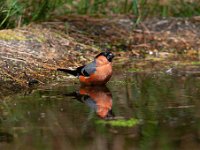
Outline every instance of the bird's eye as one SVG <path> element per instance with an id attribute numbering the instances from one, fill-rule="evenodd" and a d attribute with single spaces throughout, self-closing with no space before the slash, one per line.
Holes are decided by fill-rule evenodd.
<path id="1" fill-rule="evenodd" d="M 112 56 L 112 53 L 111 53 L 107 56 Z"/>

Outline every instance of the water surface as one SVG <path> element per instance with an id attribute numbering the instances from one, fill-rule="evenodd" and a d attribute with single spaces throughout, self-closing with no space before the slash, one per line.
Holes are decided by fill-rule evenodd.
<path id="1" fill-rule="evenodd" d="M 34 89 L 8 97 L 2 100 L 0 106 L 1 113 L 0 117 L 0 149 L 12 150 L 15 149 L 47 150 L 81 149 L 79 150 L 90 149 L 100 150 L 151 149 L 193 149 L 191 150 L 199 149 L 200 145 L 200 78 L 196 77 L 174 76 L 161 73 L 154 73 L 150 74 L 144 73 L 135 73 L 127 72 L 120 75 L 114 75 L 112 79 L 106 87 L 90 88 L 81 87 L 77 84 L 68 84 L 67 82 L 57 83 L 41 89 Z"/>

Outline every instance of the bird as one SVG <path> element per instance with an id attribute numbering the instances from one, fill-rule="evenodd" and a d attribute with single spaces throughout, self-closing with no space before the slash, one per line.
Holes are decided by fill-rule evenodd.
<path id="1" fill-rule="evenodd" d="M 104 85 L 105 86 L 81 86 L 79 90 L 77 91 L 65 94 L 63 95 L 67 96 L 70 96 L 82 103 L 86 105 L 92 110 L 96 112 L 97 116 L 103 119 L 109 119 L 114 117 L 114 114 L 112 110 L 112 95 L 108 88 Z"/>
<path id="2" fill-rule="evenodd" d="M 83 85 L 105 85 L 110 79 L 112 75 L 112 61 L 114 57 L 114 55 L 113 53 L 109 51 L 105 51 L 98 54 L 91 63 L 78 67 L 77 68 L 73 70 L 69 69 L 58 68 L 57 70 L 60 71 L 70 74 L 79 78 L 80 83 Z"/>

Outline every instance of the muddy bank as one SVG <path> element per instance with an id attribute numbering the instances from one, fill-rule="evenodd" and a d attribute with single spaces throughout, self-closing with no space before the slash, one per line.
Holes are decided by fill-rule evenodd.
<path id="1" fill-rule="evenodd" d="M 1 81 L 7 81 L 20 84 L 20 85 L 25 86 L 30 82 L 28 81 L 36 80 L 40 83 L 44 83 L 48 81 L 57 78 L 54 71 L 57 67 L 72 66 L 76 66 L 80 64 L 92 60 L 89 56 L 98 53 L 96 48 L 78 42 L 73 38 L 69 36 L 55 31 L 50 29 L 43 28 L 37 24 L 32 27 L 26 27 L 18 29 L 10 30 L 0 30 L 0 53 L 1 51 L 0 60 L 0 77 Z"/>
<path id="2" fill-rule="evenodd" d="M 164 68 L 169 69 L 175 65 L 177 66 L 177 61 L 191 65 L 192 62 L 196 65 L 195 70 L 198 70 L 200 35 L 200 24 L 198 17 L 187 19 L 177 19 L 173 18 L 169 19 L 148 19 L 138 24 L 134 24 L 134 17 L 130 16 L 120 16 L 108 18 L 95 18 L 83 16 L 71 16 L 67 17 L 61 17 L 57 19 L 46 22 L 36 24 L 32 24 L 28 26 L 10 30 L 0 30 L 0 80 L 5 83 L 17 85 L 22 87 L 26 87 L 33 83 L 37 82 L 41 84 L 64 77 L 54 70 L 59 67 L 74 67 L 92 60 L 95 55 L 101 50 L 110 49 L 116 53 L 115 65 L 122 64 L 119 66 L 128 66 L 139 70 L 143 70 L 151 68 L 150 71 L 155 69 L 159 70 Z M 125 64 L 131 64 L 130 66 Z"/>

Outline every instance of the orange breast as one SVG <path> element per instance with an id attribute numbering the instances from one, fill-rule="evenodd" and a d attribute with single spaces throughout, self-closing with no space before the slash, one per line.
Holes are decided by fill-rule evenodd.
<path id="1" fill-rule="evenodd" d="M 92 74 L 88 77 L 83 76 L 79 76 L 79 79 L 82 84 L 89 85 L 102 85 L 107 83 L 111 77 L 112 75 L 112 67 L 111 63 L 105 63 L 107 64 L 99 65 L 97 64 L 96 70 L 95 73 Z"/>

